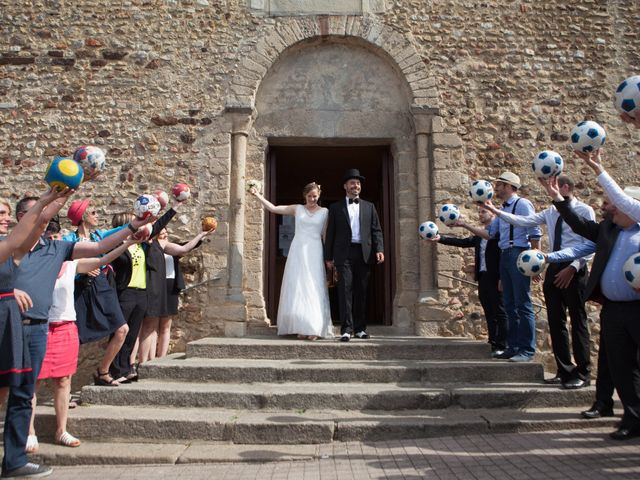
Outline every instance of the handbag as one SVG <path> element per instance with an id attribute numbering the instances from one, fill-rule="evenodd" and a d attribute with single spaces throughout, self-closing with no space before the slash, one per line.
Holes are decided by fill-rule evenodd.
<path id="1" fill-rule="evenodd" d="M 337 269 L 334 264 L 330 267 L 326 267 L 326 283 L 328 288 L 332 288 L 336 286 L 338 282 L 338 273 Z"/>

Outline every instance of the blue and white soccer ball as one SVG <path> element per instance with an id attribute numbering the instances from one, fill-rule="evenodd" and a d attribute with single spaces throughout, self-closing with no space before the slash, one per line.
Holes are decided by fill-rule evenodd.
<path id="1" fill-rule="evenodd" d="M 133 208 L 134 214 L 137 218 L 144 219 L 151 215 L 156 216 L 161 209 L 161 205 L 155 196 L 147 194 L 140 195 L 135 201 Z"/>
<path id="2" fill-rule="evenodd" d="M 640 288 L 640 253 L 635 253 L 627 259 L 623 266 L 623 272 L 625 278 L 632 288 L 636 289 Z"/>
<path id="3" fill-rule="evenodd" d="M 606 138 L 606 133 L 603 127 L 594 121 L 582 121 L 575 126 L 571 132 L 570 136 L 572 147 L 575 151 L 584 152 L 586 153 L 595 151 L 604 145 Z"/>
<path id="4" fill-rule="evenodd" d="M 624 80 L 618 87 L 614 96 L 614 106 L 619 113 L 625 113 L 635 118 L 640 113 L 640 76 L 633 76 Z"/>
<path id="5" fill-rule="evenodd" d="M 438 215 L 439 220 L 445 224 L 445 225 L 449 226 L 457 222 L 460 217 L 460 212 L 458 207 L 454 204 L 445 204 L 440 207 Z"/>
<path id="6" fill-rule="evenodd" d="M 539 178 L 548 178 L 552 176 L 559 176 L 562 172 L 564 163 L 561 155 L 556 152 L 549 150 L 545 150 L 540 152 L 535 156 L 532 164 L 532 168 L 535 174 Z"/>
<path id="7" fill-rule="evenodd" d="M 475 202 L 484 202 L 492 199 L 494 194 L 492 184 L 485 180 L 478 180 L 473 182 L 470 188 L 469 193 L 471 199 Z"/>
<path id="8" fill-rule="evenodd" d="M 424 239 L 432 239 L 438 235 L 439 231 L 437 226 L 434 222 L 430 221 L 426 221 L 419 226 L 419 235 Z"/>
<path id="9" fill-rule="evenodd" d="M 519 271 L 525 276 L 532 277 L 540 274 L 546 269 L 546 261 L 542 251 L 535 249 L 528 249 L 521 252 L 517 259 L 516 265 Z"/>

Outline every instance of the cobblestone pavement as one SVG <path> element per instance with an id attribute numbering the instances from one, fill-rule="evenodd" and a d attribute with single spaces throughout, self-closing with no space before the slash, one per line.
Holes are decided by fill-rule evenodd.
<path id="1" fill-rule="evenodd" d="M 581 430 L 510 434 L 478 435 L 388 442 L 338 443 L 322 447 L 320 458 L 312 460 L 263 463 L 233 463 L 170 465 L 56 467 L 52 479 L 84 480 L 177 479 L 282 479 L 309 480 L 352 479 L 356 480 L 369 479 L 413 480 L 422 479 L 515 479 L 519 480 L 534 479 L 592 480 L 597 479 L 640 479 L 640 437 L 623 443 L 608 439 L 609 429 L 585 429 Z"/>

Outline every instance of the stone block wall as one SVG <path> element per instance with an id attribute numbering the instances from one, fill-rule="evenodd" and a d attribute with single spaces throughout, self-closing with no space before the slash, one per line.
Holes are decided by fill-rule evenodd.
<path id="1" fill-rule="evenodd" d="M 107 222 L 111 214 L 129 208 L 136 194 L 184 181 L 193 186 L 194 198 L 170 229 L 175 238 L 185 239 L 197 231 L 201 214 L 216 214 L 221 227 L 201 251 L 188 260 L 192 282 L 200 282 L 221 273 L 222 279 L 210 282 L 208 289 L 189 292 L 178 325 L 178 348 L 187 340 L 222 331 L 222 326 L 200 319 L 201 312 L 221 299 L 227 263 L 230 174 L 230 125 L 222 114 L 229 97 L 256 94 L 251 85 L 231 85 L 242 62 L 253 62 L 259 75 L 266 74 L 265 57 L 275 61 L 264 40 L 285 17 L 272 17 L 253 11 L 246 0 L 95 0 L 35 0 L 28 2 L 0 1 L 0 195 L 15 200 L 26 193 L 40 190 L 44 168 L 53 155 L 71 153 L 75 145 L 97 144 L 108 150 L 108 169 L 100 180 L 83 188 L 82 194 L 90 194 Z M 398 46 L 399 67 L 425 68 L 433 80 L 413 88 L 440 109 L 442 132 L 433 136 L 434 202 L 458 202 L 467 218 L 477 218 L 464 188 L 472 178 L 492 178 L 507 168 L 519 174 L 526 185 L 522 192 L 540 206 L 548 204 L 529 167 L 533 154 L 547 147 L 564 155 L 568 171 L 578 179 L 578 196 L 597 205 L 600 191 L 590 173 L 571 155 L 567 142 L 570 129 L 578 120 L 593 119 L 604 125 L 609 135 L 604 159 L 614 176 L 627 184 L 640 183 L 637 166 L 640 134 L 620 122 L 610 104 L 615 85 L 640 65 L 640 6 L 635 0 L 598 1 L 466 0 L 438 1 L 388 0 L 363 17 L 302 17 L 296 27 L 286 26 L 291 36 L 366 29 L 366 37 L 379 44 L 406 38 L 420 58 Z M 441 298 L 448 319 L 438 333 L 479 336 L 484 333 L 474 289 L 440 276 Z M 471 252 L 439 251 L 438 269 L 468 279 Z M 260 247 L 246 246 L 246 256 L 261 256 Z M 540 321 L 541 345 L 548 345 L 544 323 Z M 389 27 L 394 35 L 381 35 L 382 27 Z M 249 225 L 260 219 L 250 213 Z M 436 84 L 437 98 L 428 97 Z"/>

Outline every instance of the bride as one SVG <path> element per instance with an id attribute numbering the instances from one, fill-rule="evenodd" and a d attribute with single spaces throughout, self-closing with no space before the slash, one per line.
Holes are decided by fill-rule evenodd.
<path id="1" fill-rule="evenodd" d="M 277 317 L 278 335 L 297 334 L 300 339 L 314 340 L 320 337 L 333 337 L 328 294 L 325 279 L 322 239 L 327 225 L 328 209 L 318 206 L 321 190 L 320 185 L 313 182 L 306 185 L 303 190 L 304 205 L 275 206 L 265 198 L 253 187 L 249 190 L 271 213 L 295 216 L 295 234 L 291 244 L 285 267 L 282 283 Z"/>

